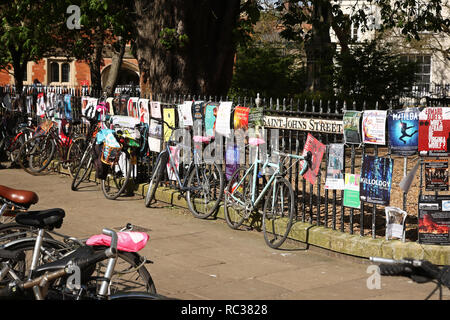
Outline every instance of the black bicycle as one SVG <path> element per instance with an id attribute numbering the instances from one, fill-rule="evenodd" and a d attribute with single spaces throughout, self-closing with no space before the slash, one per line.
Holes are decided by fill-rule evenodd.
<path id="1" fill-rule="evenodd" d="M 438 266 L 426 260 L 418 260 L 406 258 L 406 259 L 397 260 L 385 258 L 371 257 L 370 261 L 381 264 L 379 266 L 380 274 L 386 276 L 400 276 L 407 277 L 417 283 L 423 283 L 432 282 L 436 283 L 436 288 L 424 299 L 426 300 L 430 299 L 437 290 L 439 290 L 439 300 L 442 300 L 442 287 L 444 286 L 450 289 L 450 266 Z"/>
<path id="2" fill-rule="evenodd" d="M 145 206 L 150 207 L 155 198 L 155 194 L 164 172 L 166 168 L 176 179 L 176 186 L 182 194 L 186 193 L 186 198 L 189 209 L 195 217 L 203 219 L 207 218 L 214 214 L 219 206 L 224 190 L 224 175 L 219 165 L 213 162 L 208 164 L 200 159 L 199 144 L 194 149 L 193 156 L 185 171 L 184 177 L 180 179 L 180 172 L 176 164 L 175 158 L 171 152 L 170 143 L 173 143 L 173 136 L 175 128 L 163 120 L 152 118 L 158 122 L 163 123 L 172 130 L 172 134 L 166 143 L 162 152 L 158 156 L 155 163 L 145 199 Z M 210 143 L 205 139 L 204 144 Z"/>

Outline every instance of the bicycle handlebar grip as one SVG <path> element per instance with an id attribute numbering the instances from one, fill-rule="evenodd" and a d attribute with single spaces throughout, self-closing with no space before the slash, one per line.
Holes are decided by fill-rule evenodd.
<path id="1" fill-rule="evenodd" d="M 390 276 L 409 276 L 412 274 L 412 270 L 410 265 L 404 264 L 380 264 L 379 266 L 381 275 Z"/>
<path id="2" fill-rule="evenodd" d="M 107 235 L 111 237 L 110 250 L 107 254 L 108 256 L 115 255 L 117 252 L 118 237 L 116 232 L 110 229 L 106 228 L 104 229 L 103 230 L 103 234 Z"/>

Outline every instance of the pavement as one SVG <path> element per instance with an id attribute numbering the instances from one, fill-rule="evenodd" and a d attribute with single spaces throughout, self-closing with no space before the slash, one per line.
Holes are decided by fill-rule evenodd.
<path id="1" fill-rule="evenodd" d="M 60 232 L 82 238 L 101 233 L 102 228 L 119 228 L 129 222 L 150 234 L 150 241 L 140 253 L 155 263 L 147 265 L 159 293 L 174 298 L 186 300 L 408 300 L 423 300 L 434 288 L 433 284 L 417 284 L 406 278 L 378 277 L 368 260 L 333 253 L 298 242 L 287 243 L 284 250 L 273 250 L 265 244 L 262 233 L 255 231 L 237 231 L 230 229 L 223 220 L 203 220 L 194 218 L 188 210 L 160 203 L 158 208 L 145 208 L 143 196 L 124 197 L 114 201 L 104 198 L 100 185 L 93 183 L 85 184 L 81 190 L 75 192 L 70 189 L 71 180 L 70 176 L 53 173 L 34 177 L 20 169 L 1 169 L 0 174 L 0 184 L 15 188 L 35 191 L 39 196 L 39 203 L 31 208 L 35 210 L 57 207 L 65 209 L 66 217 Z M 444 289 L 444 299 L 450 299 L 450 291 Z"/>

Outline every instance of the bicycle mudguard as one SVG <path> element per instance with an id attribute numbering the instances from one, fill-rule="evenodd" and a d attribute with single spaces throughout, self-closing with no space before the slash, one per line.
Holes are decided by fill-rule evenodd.
<path id="1" fill-rule="evenodd" d="M 126 293 L 122 293 L 114 294 L 109 296 L 109 300 L 179 300 L 174 298 L 170 298 L 157 294 L 153 294 L 142 292 L 124 292 Z"/>

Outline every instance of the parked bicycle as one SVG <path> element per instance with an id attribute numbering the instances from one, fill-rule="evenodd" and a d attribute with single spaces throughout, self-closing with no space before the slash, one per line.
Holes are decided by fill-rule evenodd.
<path id="1" fill-rule="evenodd" d="M 303 175 L 311 166 L 312 153 L 308 152 L 306 156 L 302 156 L 274 151 L 273 153 L 279 156 L 279 163 L 270 162 L 268 156 L 264 161 L 259 159 L 259 145 L 265 143 L 264 139 L 254 138 L 249 138 L 249 144 L 256 147 L 256 156 L 252 165 L 249 168 L 241 167 L 235 171 L 230 179 L 225 191 L 224 211 L 227 224 L 233 229 L 239 229 L 248 218 L 257 211 L 264 200 L 262 216 L 262 226 L 265 242 L 272 248 L 278 248 L 283 244 L 289 233 L 295 218 L 296 206 L 296 201 L 291 183 L 284 177 L 287 171 L 284 165 L 284 161 L 289 158 L 294 159 L 292 166 L 298 161 L 303 161 L 302 168 L 298 175 Z M 258 193 L 257 181 L 263 177 L 263 183 L 262 190 Z M 270 168 L 272 172 L 268 179 L 263 176 L 264 171 Z"/>
<path id="2" fill-rule="evenodd" d="M 145 206 L 150 207 L 155 197 L 156 191 L 166 169 L 173 174 L 176 181 L 176 186 L 182 195 L 186 192 L 186 198 L 189 209 L 195 217 L 204 219 L 216 212 L 221 200 L 224 188 L 224 177 L 223 172 L 217 163 L 208 164 L 200 159 L 200 153 L 198 149 L 202 147 L 200 143 L 207 144 L 211 142 L 211 138 L 199 137 L 194 137 L 194 141 L 200 142 L 194 147 L 192 160 L 186 168 L 184 178 L 180 178 L 180 172 L 170 148 L 175 128 L 162 119 L 151 118 L 162 124 L 163 122 L 169 129 L 173 130 L 170 138 L 165 144 L 163 151 L 157 157 L 149 183 L 145 199 Z"/>
<path id="3" fill-rule="evenodd" d="M 436 287 L 432 291 L 425 299 L 426 300 L 430 299 L 435 294 L 438 289 L 439 291 L 439 300 L 442 300 L 442 286 L 446 287 L 450 290 L 450 266 L 438 266 L 426 260 L 421 260 L 409 259 L 409 258 L 397 260 L 385 258 L 374 257 L 370 257 L 370 261 L 381 264 L 379 266 L 380 274 L 384 276 L 398 276 L 407 277 L 417 283 L 425 283 L 432 282 L 436 283 Z"/>

